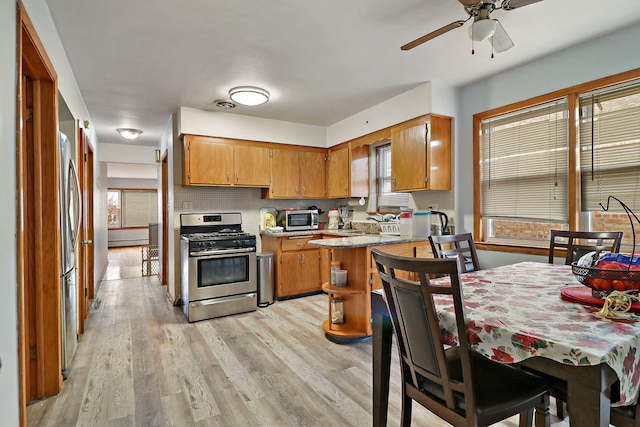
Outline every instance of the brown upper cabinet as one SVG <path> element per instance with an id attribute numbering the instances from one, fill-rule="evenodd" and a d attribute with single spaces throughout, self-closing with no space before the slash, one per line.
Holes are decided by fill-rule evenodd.
<path id="1" fill-rule="evenodd" d="M 184 183 L 188 185 L 239 186 L 268 187 L 270 183 L 270 175 L 269 148 L 267 144 L 249 141 L 190 135 L 184 135 Z"/>
<path id="2" fill-rule="evenodd" d="M 325 173 L 326 149 L 271 148 L 271 184 L 269 189 L 263 193 L 265 198 L 325 198 Z"/>
<path id="3" fill-rule="evenodd" d="M 433 190 L 451 190 L 451 118 L 432 114 L 414 119 L 391 128 L 391 155 L 392 191 Z"/>
<path id="4" fill-rule="evenodd" d="M 348 145 L 342 145 L 328 149 L 327 172 L 327 198 L 334 198 L 361 197 L 368 197 L 369 193 L 369 180 L 368 146 L 360 146 L 352 148 Z"/>

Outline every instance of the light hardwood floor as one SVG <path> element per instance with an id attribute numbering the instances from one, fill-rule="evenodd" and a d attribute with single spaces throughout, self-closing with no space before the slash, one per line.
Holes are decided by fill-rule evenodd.
<path id="1" fill-rule="evenodd" d="M 108 271 L 97 292 L 67 380 L 60 395 L 28 405 L 28 426 L 293 426 L 371 426 L 372 420 L 371 341 L 341 346 L 325 339 L 321 325 L 327 315 L 327 296 L 319 295 L 283 301 L 253 312 L 189 324 L 178 307 L 172 306 L 156 277 L 141 277 L 139 248 L 110 250 Z M 394 349 L 388 426 L 398 426 L 400 417 L 399 367 Z M 448 425 L 414 403 L 413 427 L 436 427 Z M 497 425 L 501 427 L 517 427 L 517 417 Z M 561 423 L 553 425 L 568 425 L 567 420 Z"/>

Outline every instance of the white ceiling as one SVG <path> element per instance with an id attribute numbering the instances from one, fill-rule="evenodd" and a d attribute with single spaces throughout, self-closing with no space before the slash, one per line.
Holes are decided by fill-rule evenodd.
<path id="1" fill-rule="evenodd" d="M 472 82 L 539 57 L 640 21 L 640 0 L 546 0 L 511 11 L 495 10 L 491 17 L 498 18 L 515 43 L 515 47 L 490 59 L 490 43 L 476 43 L 474 56 L 467 32 L 469 23 L 410 51 L 401 51 L 399 46 L 453 21 L 467 18 L 463 8 L 456 0 L 289 0 L 267 1 L 245 0 L 116 0 L 102 1 L 46 0 L 90 114 L 100 142 L 115 143 L 125 142 L 114 132 L 117 127 L 132 127 L 145 131 L 136 143 L 155 146 L 170 117 L 180 105 L 221 112 L 211 102 L 216 99 L 228 99 L 228 89 L 238 85 L 256 85 L 271 91 L 271 102 L 257 107 L 239 106 L 226 112 L 314 125 L 327 126 L 428 81 L 438 81 L 456 86 Z"/>

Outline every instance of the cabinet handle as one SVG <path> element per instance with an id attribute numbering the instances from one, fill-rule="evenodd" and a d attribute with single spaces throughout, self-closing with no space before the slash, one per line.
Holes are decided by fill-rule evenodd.
<path id="1" fill-rule="evenodd" d="M 227 172 L 227 183 L 230 183 L 230 172 Z"/>
<path id="2" fill-rule="evenodd" d="M 397 181 L 397 177 L 394 176 L 393 179 L 393 187 L 395 188 L 397 184 L 396 179 Z"/>
<path id="3" fill-rule="evenodd" d="M 239 181 L 239 173 L 236 171 L 235 175 L 236 183 L 240 182 Z"/>
<path id="4" fill-rule="evenodd" d="M 299 195 L 299 188 L 297 185 L 295 189 L 295 194 L 298 195 Z"/>
<path id="5" fill-rule="evenodd" d="M 344 188 L 345 194 L 347 192 L 348 188 L 348 187 L 346 184 Z"/>
<path id="6" fill-rule="evenodd" d="M 302 194 L 305 195 L 306 195 L 306 187 L 303 186 L 302 189 Z"/>
<path id="7" fill-rule="evenodd" d="M 306 260 L 305 255 L 306 254 L 302 254 L 302 264 L 306 263 L 305 262 L 305 258 Z"/>

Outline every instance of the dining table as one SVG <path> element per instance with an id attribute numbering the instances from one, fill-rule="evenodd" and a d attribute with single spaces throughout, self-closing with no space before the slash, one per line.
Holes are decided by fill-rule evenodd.
<path id="1" fill-rule="evenodd" d="M 514 264 L 481 270 L 460 275 L 468 324 L 468 331 L 473 350 L 495 361 L 520 365 L 566 382 L 570 425 L 574 427 L 609 427 L 610 405 L 631 405 L 636 403 L 640 386 L 640 317 L 634 313 L 615 319 L 598 316 L 599 304 L 586 304 L 565 296 L 581 285 L 573 274 L 571 266 L 533 262 L 522 262 Z M 373 427 L 386 426 L 393 328 L 382 289 L 372 292 L 373 414 Z M 453 303 L 450 296 L 437 296 L 437 309 L 444 343 L 454 345 L 458 342 Z M 432 280 L 447 282 L 450 278 L 444 277 Z"/>

